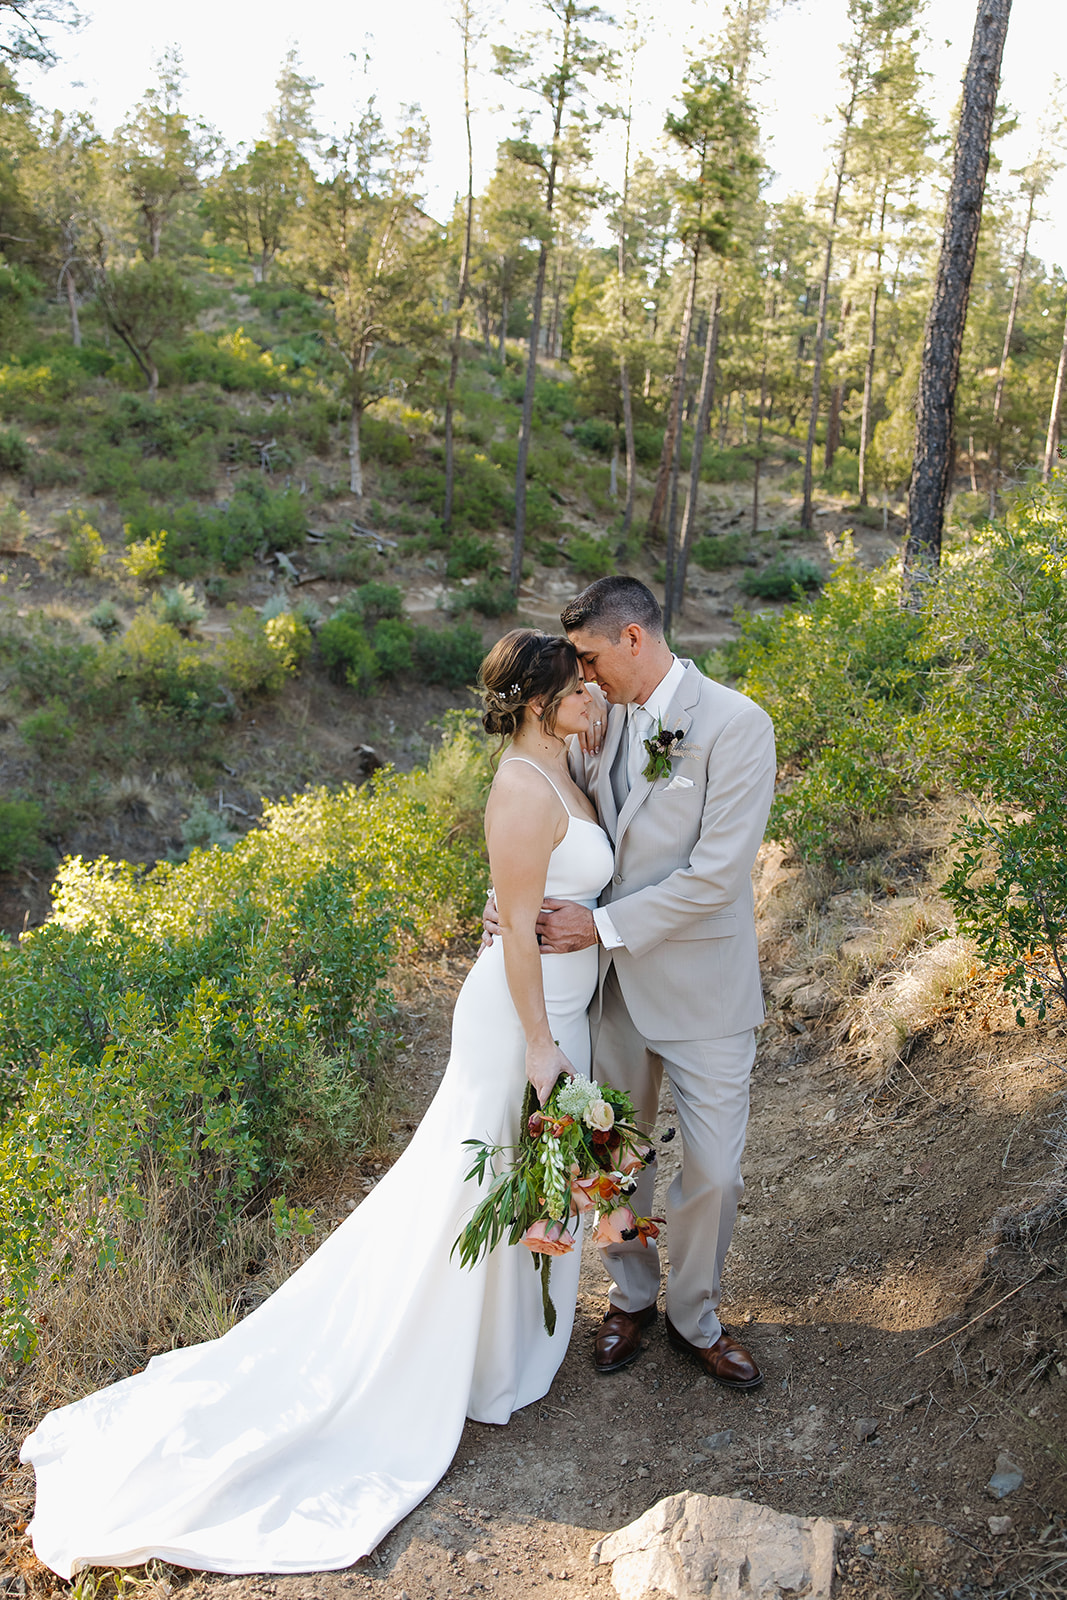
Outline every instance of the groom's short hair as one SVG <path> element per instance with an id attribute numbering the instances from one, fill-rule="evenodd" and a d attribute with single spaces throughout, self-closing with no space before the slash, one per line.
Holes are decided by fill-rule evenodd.
<path id="1" fill-rule="evenodd" d="M 592 583 L 567 605 L 561 614 L 561 622 L 565 632 L 589 627 L 614 642 L 618 641 L 624 628 L 634 622 L 655 637 L 663 638 L 662 611 L 654 595 L 642 582 L 628 575 L 603 577 Z"/>

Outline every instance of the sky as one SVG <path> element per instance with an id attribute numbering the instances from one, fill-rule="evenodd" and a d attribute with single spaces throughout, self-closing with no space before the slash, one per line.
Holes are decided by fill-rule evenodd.
<path id="1" fill-rule="evenodd" d="M 373 93 L 382 112 L 417 102 L 431 123 L 432 153 L 426 184 L 426 210 L 444 219 L 465 182 L 466 152 L 462 113 L 458 35 L 449 0 L 400 0 L 372 6 L 365 0 L 305 0 L 299 9 L 281 0 L 183 0 L 180 6 L 147 5 L 145 0 L 77 0 L 87 24 L 77 33 L 55 36 L 61 63 L 47 72 L 24 67 L 19 80 L 39 105 L 91 111 L 103 132 L 111 133 L 153 78 L 153 62 L 170 44 L 180 47 L 186 70 L 186 110 L 216 125 L 230 146 L 261 135 L 280 63 L 294 45 L 303 71 L 321 83 L 316 110 L 323 130 L 345 125 Z M 786 0 L 770 30 L 769 46 L 758 91 L 767 159 L 775 172 L 770 194 L 812 193 L 826 168 L 827 121 L 839 96 L 838 44 L 845 37 L 847 0 Z M 1019 118 L 1019 129 L 1002 143 L 1000 186 L 1010 191 L 1010 172 L 1033 155 L 1039 125 L 1067 72 L 1067 30 L 1050 25 L 1050 0 L 1014 0 L 1000 93 Z M 656 155 L 665 115 L 680 84 L 687 52 L 717 31 L 722 0 L 637 0 L 647 42 L 638 60 L 635 91 L 636 147 Z M 474 77 L 476 187 L 492 172 L 497 144 L 527 102 L 491 72 L 491 42 L 515 42 L 518 32 L 539 22 L 536 0 L 487 0 L 477 9 L 491 18 Z M 929 103 L 941 130 L 947 130 L 968 56 L 977 0 L 927 0 L 923 63 L 929 75 Z M 1049 265 L 1067 266 L 1067 171 L 1055 181 L 1032 235 L 1032 250 Z M 621 148 L 614 136 L 602 140 L 597 165 L 601 181 L 614 186 L 621 178 Z"/>

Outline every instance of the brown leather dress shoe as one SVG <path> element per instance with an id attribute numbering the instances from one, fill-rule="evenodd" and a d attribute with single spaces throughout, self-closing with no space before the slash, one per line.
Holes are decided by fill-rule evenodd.
<path id="1" fill-rule="evenodd" d="M 697 1359 L 709 1376 L 722 1385 L 736 1390 L 751 1390 L 762 1384 L 763 1376 L 751 1354 L 739 1343 L 723 1332 L 711 1347 L 704 1348 L 695 1346 L 685 1339 L 665 1315 L 665 1322 L 668 1339 L 674 1348 Z"/>
<path id="2" fill-rule="evenodd" d="M 608 1310 L 596 1332 L 594 1362 L 596 1371 L 601 1374 L 612 1373 L 628 1365 L 641 1354 L 641 1332 L 655 1321 L 657 1314 L 656 1303 L 636 1313 L 629 1313 L 609 1304 Z"/>

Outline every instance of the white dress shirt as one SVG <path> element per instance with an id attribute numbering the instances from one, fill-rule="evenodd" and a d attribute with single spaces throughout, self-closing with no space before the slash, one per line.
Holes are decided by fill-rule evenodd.
<path id="1" fill-rule="evenodd" d="M 670 705 L 685 676 L 685 665 L 675 656 L 670 668 L 643 703 L 630 702 L 627 706 L 627 764 L 628 790 L 632 788 L 646 763 L 640 758 L 646 754 L 643 741 L 663 722 Z M 601 944 L 608 949 L 621 947 L 624 943 L 611 920 L 609 907 L 594 908 L 593 916 Z"/>

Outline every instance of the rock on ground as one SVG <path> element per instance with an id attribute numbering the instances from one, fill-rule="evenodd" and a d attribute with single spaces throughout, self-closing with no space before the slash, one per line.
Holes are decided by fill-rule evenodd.
<path id="1" fill-rule="evenodd" d="M 637 1600 L 658 1593 L 680 1600 L 774 1600 L 803 1595 L 806 1600 L 829 1600 L 834 1569 L 835 1527 L 830 1519 L 800 1517 L 779 1513 L 764 1505 L 730 1497 L 680 1493 L 661 1500 L 633 1523 L 597 1542 L 590 1553 L 593 1565 L 612 1565 L 612 1580 L 620 1600 Z"/>

